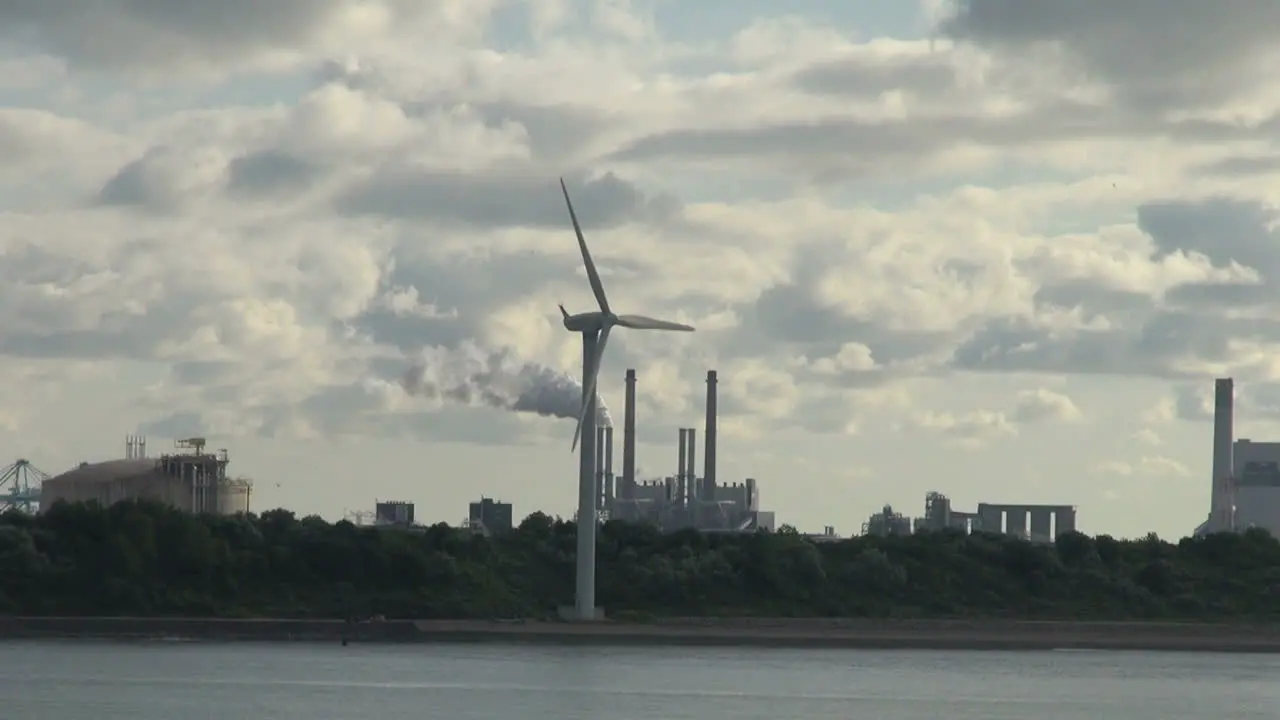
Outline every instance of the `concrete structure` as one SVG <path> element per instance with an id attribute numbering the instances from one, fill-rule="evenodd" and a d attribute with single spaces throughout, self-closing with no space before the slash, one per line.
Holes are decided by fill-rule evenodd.
<path id="1" fill-rule="evenodd" d="M 639 482 L 634 476 L 635 396 L 636 378 L 634 369 L 626 373 L 627 390 L 624 417 L 624 470 L 617 486 L 617 495 L 603 498 L 608 516 L 634 522 L 650 522 L 666 530 L 693 528 L 707 532 L 736 532 L 775 529 L 774 513 L 760 511 L 758 486 L 755 479 L 748 478 L 743 482 L 720 484 L 715 481 L 717 442 L 717 372 L 711 369 L 707 374 L 706 427 L 704 431 L 704 464 L 702 477 L 697 473 L 697 429 L 679 428 L 674 473 L 670 476 Z"/>
<path id="2" fill-rule="evenodd" d="M 1077 509 L 1072 505 L 1036 505 L 979 503 L 977 510 L 977 525 L 973 529 L 978 531 L 1004 534 L 1037 542 L 1053 542 L 1058 536 L 1076 531 Z"/>
<path id="3" fill-rule="evenodd" d="M 415 507 L 414 503 L 402 501 L 375 501 L 374 518 L 374 524 L 378 526 L 396 526 L 407 527 L 415 524 Z"/>
<path id="4" fill-rule="evenodd" d="M 127 441 L 126 451 L 134 457 L 97 463 L 83 463 L 68 472 L 47 479 L 41 484 L 40 506 L 42 511 L 58 500 L 72 502 L 95 501 L 107 506 L 123 500 L 148 499 L 162 502 L 184 511 L 198 513 L 231 514 L 249 511 L 253 483 L 246 479 L 234 479 L 227 476 L 228 455 L 225 449 L 212 453 L 205 453 L 206 440 L 201 437 L 175 441 L 175 447 L 189 452 L 163 455 L 157 458 L 140 457 Z"/>
<path id="5" fill-rule="evenodd" d="M 479 501 L 470 503 L 469 510 L 469 521 L 471 528 L 481 530 L 486 533 L 505 532 L 512 530 L 514 526 L 512 505 L 482 496 Z"/>

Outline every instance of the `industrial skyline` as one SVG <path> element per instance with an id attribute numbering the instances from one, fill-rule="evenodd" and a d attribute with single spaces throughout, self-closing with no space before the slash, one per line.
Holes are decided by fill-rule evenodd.
<path id="1" fill-rule="evenodd" d="M 854 527 L 887 504 L 916 516 L 926 492 L 945 492 L 965 512 L 984 502 L 1075 503 L 1083 531 L 1176 536 L 1206 520 L 1213 377 L 1234 377 L 1236 424 L 1252 439 L 1280 438 L 1280 332 L 1272 321 L 1280 283 L 1279 162 L 1269 144 L 1280 80 L 1262 59 L 1280 51 L 1280 17 L 1259 1 L 1200 12 L 1185 4 L 917 0 L 769 5 L 711 0 L 692 14 L 671 2 L 536 4 L 327 0 L 244 6 L 236 34 L 182 4 L 92 3 L 76 14 L 53 2 L 1 7 L 0 184 L 5 282 L 0 283 L 0 456 L 56 475 L 82 462 L 118 457 L 120 434 L 211 439 L 258 479 L 254 502 L 332 517 L 374 498 L 416 498 L 424 520 L 455 521 L 480 488 L 515 505 L 571 517 L 578 497 L 563 467 L 580 397 L 581 338 L 564 331 L 557 301 L 575 310 L 595 307 L 567 232 L 557 177 L 565 177 L 614 304 L 696 325 L 698 334 L 615 333 L 601 370 L 620 435 L 624 369 L 637 367 L 644 382 L 636 451 L 645 477 L 669 474 L 679 428 L 700 428 L 704 370 L 720 372 L 719 481 L 757 478 L 771 512 L 800 528 Z"/>
<path id="2" fill-rule="evenodd" d="M 669 532 L 690 527 L 705 532 L 748 532 L 778 529 L 775 512 L 761 510 L 759 485 L 754 477 L 721 484 L 717 482 L 718 436 L 718 371 L 706 371 L 703 471 L 697 469 L 697 428 L 679 427 L 673 473 L 643 478 L 636 472 L 637 371 L 629 368 L 624 377 L 623 472 L 615 473 L 613 424 L 601 425 L 592 431 L 588 498 L 590 526 L 612 519 L 651 523 Z M 231 514 L 272 508 L 250 506 L 254 481 L 228 475 L 229 451 L 206 452 L 207 438 L 193 437 L 174 441 L 175 452 L 149 457 L 145 435 L 127 434 L 122 459 L 80 463 L 70 470 L 52 477 L 26 459 L 18 459 L 0 472 L 0 510 L 37 511 L 55 500 L 95 500 L 108 504 L 128 498 L 156 498 L 188 511 Z M 1232 378 L 1218 378 L 1213 385 L 1214 421 L 1210 441 L 1212 460 L 1206 483 L 1210 488 L 1207 517 L 1190 532 L 1172 537 L 1262 528 L 1280 537 L 1280 442 L 1235 438 L 1235 384 Z M 945 492 L 928 491 L 921 516 L 901 513 L 887 503 L 847 535 L 837 532 L 838 523 L 807 534 L 818 540 L 834 540 L 854 534 L 898 534 L 945 529 L 967 532 L 996 532 L 1037 542 L 1051 542 L 1060 535 L 1079 529 L 1077 505 L 980 500 L 974 512 L 959 511 Z M 344 510 L 343 518 L 360 525 L 420 525 L 413 501 L 376 501 L 374 510 Z M 515 526 L 514 505 L 481 495 L 461 524 L 486 533 Z M 567 610 L 580 619 L 592 618 L 576 606 Z M 583 533 L 595 542 L 595 532 Z M 545 512 L 542 507 L 524 513 Z"/>

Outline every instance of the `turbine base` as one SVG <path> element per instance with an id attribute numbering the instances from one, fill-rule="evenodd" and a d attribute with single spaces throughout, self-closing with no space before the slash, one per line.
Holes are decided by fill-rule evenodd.
<path id="1" fill-rule="evenodd" d="M 600 622 L 606 619 L 603 606 L 594 608 L 593 617 L 584 619 L 579 616 L 576 606 L 570 605 L 557 607 L 558 616 L 561 621 L 568 622 Z"/>

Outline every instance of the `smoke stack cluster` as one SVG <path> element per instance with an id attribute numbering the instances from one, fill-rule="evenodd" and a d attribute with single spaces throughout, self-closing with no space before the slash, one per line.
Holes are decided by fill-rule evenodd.
<path id="1" fill-rule="evenodd" d="M 700 498 L 706 501 L 714 501 L 717 487 L 716 470 L 717 419 L 718 415 L 717 400 L 717 389 L 718 379 L 716 370 L 708 370 L 706 379 L 705 440 L 704 474 Z"/>

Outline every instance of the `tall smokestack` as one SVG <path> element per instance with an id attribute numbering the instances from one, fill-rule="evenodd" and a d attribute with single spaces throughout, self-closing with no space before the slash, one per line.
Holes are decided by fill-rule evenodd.
<path id="1" fill-rule="evenodd" d="M 717 489 L 716 468 L 717 436 L 717 371 L 709 370 L 707 374 L 706 408 L 704 450 L 704 472 L 702 497 L 707 501 L 714 501 Z"/>
<path id="2" fill-rule="evenodd" d="M 635 404 L 636 374 L 634 369 L 628 369 L 626 373 L 625 394 L 623 453 L 623 488 L 621 494 L 626 500 L 634 499 L 635 495 L 634 490 L 636 482 L 635 473 Z"/>
<path id="3" fill-rule="evenodd" d="M 596 430 L 595 455 L 595 475 L 596 507 L 599 511 L 603 506 L 603 502 L 605 483 L 605 457 L 606 427 L 600 425 Z"/>
<path id="4" fill-rule="evenodd" d="M 1218 531 L 1230 530 L 1232 502 L 1230 489 L 1233 473 L 1233 417 L 1234 387 L 1232 378 L 1223 378 L 1215 380 L 1215 404 L 1212 473 L 1212 482 L 1210 522 L 1214 524 L 1214 529 Z"/>
<path id="5" fill-rule="evenodd" d="M 613 460 L 614 438 L 613 428 L 608 426 L 605 430 L 604 457 L 604 490 L 603 494 L 606 507 L 611 507 L 616 492 Z"/>
<path id="6" fill-rule="evenodd" d="M 676 478 L 677 491 L 676 498 L 684 498 L 685 489 L 685 475 L 687 467 L 688 430 L 684 428 L 679 428 L 679 437 L 678 460 Z"/>
<path id="7" fill-rule="evenodd" d="M 684 471 L 687 478 L 686 485 L 686 498 L 691 499 L 701 495 L 697 488 L 696 463 L 696 429 L 688 428 L 686 438 L 687 448 L 686 452 L 687 464 Z"/>

